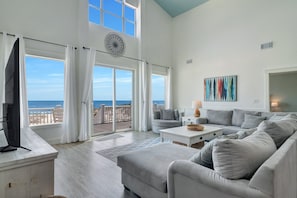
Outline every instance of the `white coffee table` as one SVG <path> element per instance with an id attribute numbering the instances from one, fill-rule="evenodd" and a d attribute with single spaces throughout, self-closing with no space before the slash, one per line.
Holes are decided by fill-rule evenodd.
<path id="1" fill-rule="evenodd" d="M 182 127 L 177 127 L 160 130 L 160 135 L 162 143 L 163 142 L 165 138 L 166 139 L 185 144 L 190 147 L 192 145 L 196 143 L 203 142 L 206 140 L 210 140 L 214 138 L 223 134 L 222 130 L 223 129 L 218 127 L 204 126 L 204 130 L 202 131 L 192 131 L 187 129 L 187 126 L 180 126 Z"/>

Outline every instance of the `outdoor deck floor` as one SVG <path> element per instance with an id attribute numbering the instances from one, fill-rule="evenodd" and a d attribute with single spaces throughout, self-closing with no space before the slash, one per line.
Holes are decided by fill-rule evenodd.
<path id="1" fill-rule="evenodd" d="M 94 126 L 94 134 L 109 132 L 112 132 L 112 123 L 107 123 L 103 124 L 96 124 L 92 125 Z M 116 125 L 116 129 L 121 131 L 130 130 L 132 129 L 131 122 L 132 121 L 128 121 L 126 122 L 117 122 Z"/>

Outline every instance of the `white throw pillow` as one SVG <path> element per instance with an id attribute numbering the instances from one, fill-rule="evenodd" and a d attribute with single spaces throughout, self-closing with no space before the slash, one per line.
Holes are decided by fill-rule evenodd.
<path id="1" fill-rule="evenodd" d="M 231 179 L 251 178 L 255 171 L 260 167 L 263 162 L 267 159 L 276 151 L 276 147 L 274 142 L 272 138 L 265 132 L 261 131 L 257 131 L 249 136 L 243 139 L 219 139 L 214 143 L 212 156 L 213 160 L 214 169 L 217 173 L 226 178 Z"/>

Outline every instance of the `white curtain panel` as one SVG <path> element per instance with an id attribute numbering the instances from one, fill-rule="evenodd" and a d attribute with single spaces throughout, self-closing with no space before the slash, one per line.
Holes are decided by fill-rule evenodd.
<path id="1" fill-rule="evenodd" d="M 85 59 L 86 61 L 85 68 L 85 74 L 83 82 L 83 90 L 81 102 L 80 122 L 79 141 L 85 141 L 89 139 L 91 135 L 92 123 L 92 111 L 91 107 L 92 99 L 92 90 L 91 92 L 93 77 L 93 68 L 95 64 L 96 50 L 92 49 L 88 50 L 87 51 Z"/>
<path id="2" fill-rule="evenodd" d="M 64 99 L 63 122 L 63 132 L 61 140 L 61 143 L 68 143 L 75 142 L 78 140 L 78 136 L 79 132 L 78 130 L 77 99 L 77 89 L 76 74 L 75 47 L 67 45 L 66 49 L 65 66 L 65 76 L 64 80 L 65 84 L 64 91 Z"/>
<path id="3" fill-rule="evenodd" d="M 139 131 L 147 131 L 151 129 L 152 113 L 152 91 L 151 86 L 152 80 L 151 82 L 152 71 L 152 67 L 149 63 L 143 62 L 140 67 L 140 127 Z"/>
<path id="4" fill-rule="evenodd" d="M 20 66 L 19 70 L 20 74 L 20 123 L 21 128 L 24 128 L 29 127 L 28 103 L 27 97 L 26 80 L 26 74 L 25 57 L 26 53 L 25 52 L 25 45 L 24 40 L 22 35 L 11 36 L 9 35 L 8 37 L 7 33 L 3 33 L 2 48 L 2 59 L 1 63 L 3 63 L 2 70 L 1 74 L 4 80 L 4 68 L 6 65 L 11 52 L 13 46 L 16 40 L 19 38 L 19 62 Z M 0 92 L 1 90 L 2 96 L 2 103 L 4 100 L 3 96 L 4 86 L 2 81 Z M 2 106 L 1 108 L 1 113 L 2 111 Z"/>
<path id="5" fill-rule="evenodd" d="M 168 109 L 172 109 L 173 107 L 172 86 L 172 69 L 170 66 L 167 71 L 167 75 L 166 88 L 166 108 Z"/>

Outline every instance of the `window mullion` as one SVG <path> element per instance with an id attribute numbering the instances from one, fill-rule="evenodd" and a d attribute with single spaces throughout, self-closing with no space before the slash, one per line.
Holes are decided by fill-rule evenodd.
<path id="1" fill-rule="evenodd" d="M 103 25 L 104 25 L 104 14 L 103 11 L 104 13 L 103 6 L 103 0 L 100 0 L 100 24 Z"/>
<path id="2" fill-rule="evenodd" d="M 122 32 L 126 33 L 124 32 L 126 32 L 125 29 L 126 31 L 125 22 L 125 4 L 123 0 L 122 5 L 122 24 L 123 24 L 122 28 Z"/>

